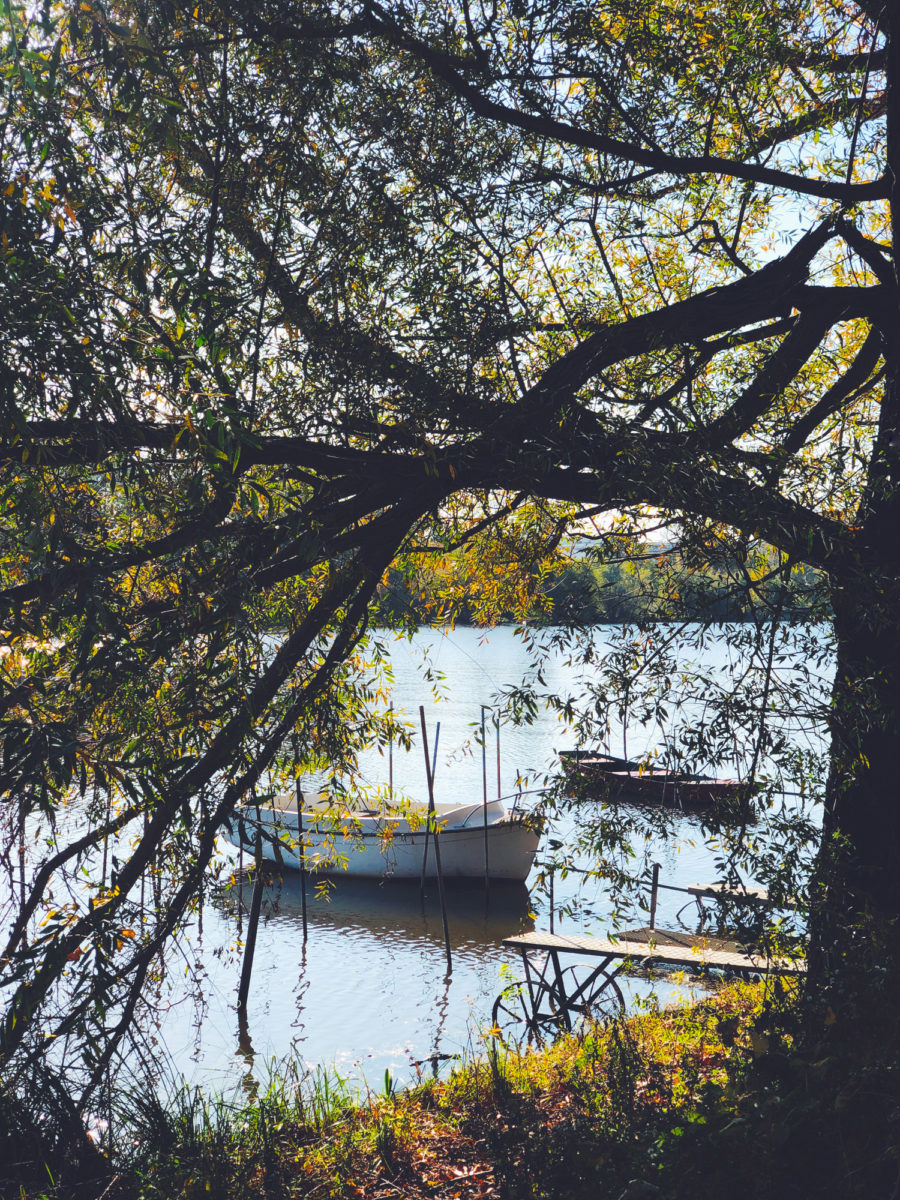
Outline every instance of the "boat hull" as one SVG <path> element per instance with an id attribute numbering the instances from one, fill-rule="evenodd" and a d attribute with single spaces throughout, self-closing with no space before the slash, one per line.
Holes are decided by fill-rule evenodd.
<path id="1" fill-rule="evenodd" d="M 747 819 L 752 817 L 749 802 L 757 787 L 745 781 L 688 775 L 670 770 L 639 769 L 638 765 L 610 756 L 574 752 L 563 755 L 563 766 L 578 792 L 591 799 L 609 800 L 652 805 L 688 811 L 710 810 L 733 813 Z"/>
<path id="2" fill-rule="evenodd" d="M 425 878 L 436 878 L 435 835 L 440 839 L 441 868 L 444 879 L 485 879 L 485 828 L 473 822 L 462 828 L 445 828 L 429 835 L 426 859 L 426 828 L 410 829 L 405 821 L 385 820 L 380 821 L 350 820 L 336 826 L 319 818 L 311 823 L 304 820 L 302 853 L 296 812 L 260 807 L 258 827 L 255 811 L 234 817 L 225 834 L 233 844 L 253 853 L 257 828 L 262 829 L 261 848 L 264 859 L 280 865 L 324 876 L 335 875 L 364 878 L 420 879 L 425 865 Z M 488 875 L 490 879 L 523 882 L 531 870 L 541 835 L 518 819 L 508 817 L 487 825 Z"/>

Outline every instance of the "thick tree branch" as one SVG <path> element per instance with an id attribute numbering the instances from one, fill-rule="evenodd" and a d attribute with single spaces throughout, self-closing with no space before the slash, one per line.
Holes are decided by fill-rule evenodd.
<path id="1" fill-rule="evenodd" d="M 853 537 L 841 522 L 826 518 L 766 487 L 727 473 L 726 464 L 700 459 L 668 435 L 650 435 L 643 437 L 612 439 L 603 447 L 595 448 L 593 468 L 542 467 L 537 456 L 523 455 L 503 473 L 507 487 L 520 487 L 556 499 L 603 506 L 609 511 L 639 504 L 655 506 L 665 511 L 685 511 L 726 524 L 762 538 L 796 558 L 811 565 L 833 569 L 842 556 L 853 554 Z"/>
<path id="2" fill-rule="evenodd" d="M 882 352 L 882 339 L 878 331 L 872 329 L 849 368 L 828 390 L 810 410 L 798 419 L 777 451 L 786 457 L 796 452 L 823 420 L 838 410 L 849 397 L 864 390 L 871 374 L 875 369 Z M 867 386 L 873 386 L 871 380 Z"/>
<path id="3" fill-rule="evenodd" d="M 569 398 L 603 369 L 632 357 L 669 346 L 700 342 L 715 336 L 787 314 L 796 304 L 827 303 L 829 296 L 810 295 L 810 289 L 803 288 L 811 259 L 833 235 L 830 223 L 823 223 L 802 237 L 786 256 L 731 284 L 714 288 L 688 299 L 617 324 L 606 326 L 579 344 L 546 370 L 541 380 L 522 399 L 516 408 L 534 422 L 551 416 L 560 400 Z M 852 300 L 853 289 L 839 289 L 841 310 Z M 869 301 L 872 289 L 860 289 Z"/>
<path id="4" fill-rule="evenodd" d="M 728 411 L 697 432 L 697 442 L 709 447 L 721 446 L 749 431 L 758 419 L 767 411 L 773 400 L 780 396 L 798 372 L 815 351 L 827 330 L 818 313 L 804 312 L 748 388 L 737 398 Z"/>

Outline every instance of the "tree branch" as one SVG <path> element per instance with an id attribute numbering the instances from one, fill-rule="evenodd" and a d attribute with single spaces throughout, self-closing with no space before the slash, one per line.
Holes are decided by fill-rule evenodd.
<path id="1" fill-rule="evenodd" d="M 823 420 L 838 410 L 843 403 L 854 394 L 862 391 L 882 354 L 882 337 L 876 329 L 872 329 L 849 368 L 828 390 L 810 410 L 796 421 L 788 436 L 778 449 L 778 453 L 788 456 L 796 452 Z"/>
<path id="2" fill-rule="evenodd" d="M 571 146 L 591 150 L 671 175 L 711 174 L 747 180 L 765 186 L 837 201 L 845 205 L 885 198 L 888 194 L 888 181 L 884 179 L 861 184 L 812 179 L 785 171 L 712 155 L 683 155 L 667 153 L 577 127 L 554 118 L 526 112 L 490 98 L 465 79 L 449 57 L 402 30 L 383 7 L 374 0 L 366 0 L 365 8 L 370 12 L 373 32 L 379 33 L 394 45 L 407 51 L 422 62 L 476 113 L 493 121 Z"/>

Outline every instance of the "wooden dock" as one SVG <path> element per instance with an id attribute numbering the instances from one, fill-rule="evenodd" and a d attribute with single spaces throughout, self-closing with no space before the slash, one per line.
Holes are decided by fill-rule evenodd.
<path id="1" fill-rule="evenodd" d="M 772 906 L 772 901 L 767 890 L 762 888 L 747 887 L 735 888 L 718 882 L 714 883 L 690 885 L 684 889 L 686 893 L 699 899 L 706 898 L 722 900 L 738 903 L 745 903 L 753 905 Z"/>
<path id="2" fill-rule="evenodd" d="M 758 909 L 773 906 L 765 889 L 714 882 L 686 887 L 660 883 L 660 864 L 652 865 L 648 926 L 623 932 L 617 937 L 597 937 L 537 931 L 507 937 L 501 944 L 520 955 L 524 977 L 505 988 L 495 1000 L 492 1023 L 500 1036 L 540 1041 L 572 1028 L 583 1018 L 603 1019 L 625 1009 L 625 1001 L 616 977 L 659 967 L 681 968 L 697 974 L 720 970 L 747 979 L 763 975 L 803 975 L 807 966 L 801 958 L 768 956 L 753 943 L 703 934 L 704 900 L 747 904 Z M 659 929 L 655 926 L 659 890 L 685 893 L 697 904 L 701 923 L 699 931 Z M 562 957 L 575 958 L 575 965 L 563 965 Z"/>
<path id="3" fill-rule="evenodd" d="M 722 938 L 649 927 L 625 932 L 616 939 L 535 931 L 505 938 L 501 945 L 520 954 L 524 977 L 504 989 L 495 1002 L 492 1022 L 500 1037 L 540 1042 L 564 1030 L 571 1030 L 583 1018 L 603 1019 L 624 1010 L 624 999 L 616 977 L 656 966 L 681 968 L 697 973 L 713 970 L 734 973 L 746 979 L 761 975 L 802 974 L 807 967 L 802 959 L 767 957 L 756 948 Z M 576 965 L 563 965 L 563 955 L 576 958 Z"/>
<path id="4" fill-rule="evenodd" d="M 552 934 L 535 931 L 503 939 L 502 945 L 525 956 L 532 953 L 571 954 L 601 959 L 607 965 L 620 960 L 616 973 L 626 972 L 628 962 L 643 967 L 655 962 L 687 968 L 726 970 L 746 976 L 757 974 L 800 974 L 806 971 L 803 960 L 783 958 L 770 958 L 737 942 L 685 932 L 646 928 L 626 932 L 614 940 L 587 936 Z"/>

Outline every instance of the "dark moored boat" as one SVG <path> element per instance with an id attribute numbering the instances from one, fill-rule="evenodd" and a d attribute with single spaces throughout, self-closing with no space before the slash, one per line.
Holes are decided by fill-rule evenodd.
<path id="1" fill-rule="evenodd" d="M 657 805 L 665 807 L 688 810 L 729 809 L 746 820 L 752 811 L 746 803 L 759 786 L 746 781 L 687 773 L 640 763 L 595 751 L 576 750 L 559 752 L 564 768 L 581 793 L 592 798 Z"/>

